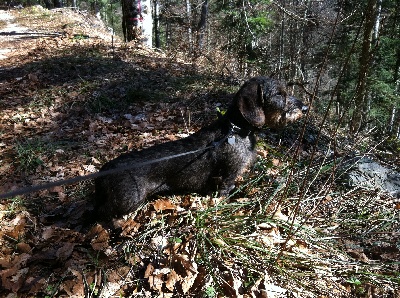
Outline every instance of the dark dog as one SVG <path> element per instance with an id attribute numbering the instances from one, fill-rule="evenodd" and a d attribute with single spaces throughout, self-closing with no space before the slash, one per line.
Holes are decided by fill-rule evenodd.
<path id="1" fill-rule="evenodd" d="M 95 186 L 97 208 L 100 216 L 108 218 L 115 216 L 120 216 L 134 210 L 147 196 L 163 192 L 209 194 L 216 190 L 221 195 L 227 195 L 234 187 L 235 180 L 255 159 L 255 147 L 256 139 L 253 132 L 264 125 L 271 127 L 282 126 L 301 117 L 307 108 L 302 102 L 293 97 L 286 94 L 284 87 L 275 80 L 265 77 L 257 77 L 251 79 L 244 84 L 236 94 L 232 103 L 225 114 L 209 126 L 186 138 L 179 140 L 162 144 L 145 149 L 124 154 L 104 165 L 102 171 L 133 165 L 132 169 L 125 170 L 96 179 Z M 193 151 L 197 152 L 168 159 L 168 157 Z M 156 163 L 150 161 L 166 158 Z"/>

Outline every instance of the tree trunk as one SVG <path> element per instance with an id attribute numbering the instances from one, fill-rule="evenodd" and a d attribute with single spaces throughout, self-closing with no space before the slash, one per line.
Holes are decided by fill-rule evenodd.
<path id="1" fill-rule="evenodd" d="M 392 109 L 392 114 L 390 126 L 390 132 L 395 132 L 395 134 L 400 140 L 400 115 L 398 110 L 395 104 Z M 398 96 L 400 93 L 400 79 L 399 75 L 400 69 L 400 49 L 397 49 L 397 58 L 395 74 L 394 73 L 395 89 L 396 87 L 395 94 Z"/>
<path id="2" fill-rule="evenodd" d="M 172 28 L 171 22 L 171 18 L 170 17 L 166 17 L 165 20 L 165 39 L 166 47 L 169 48 L 171 44 Z M 165 1 L 164 0 L 163 11 L 168 12 L 171 8 L 172 5 L 171 4 L 169 0 Z"/>
<path id="3" fill-rule="evenodd" d="M 50 10 L 52 7 L 52 2 L 49 0 L 44 0 L 44 1 L 46 8 Z"/>
<path id="4" fill-rule="evenodd" d="M 188 39 L 188 52 L 191 53 L 193 48 L 192 36 L 191 17 L 191 5 L 190 0 L 186 0 L 186 20 Z"/>
<path id="5" fill-rule="evenodd" d="M 208 0 L 204 0 L 202 5 L 201 12 L 200 20 L 198 26 L 197 31 L 198 29 L 198 42 L 197 40 L 198 48 L 199 52 L 201 52 L 203 48 L 204 33 L 206 29 L 207 20 L 208 14 Z"/>
<path id="6" fill-rule="evenodd" d="M 122 14 L 122 28 L 125 42 L 129 42 L 136 39 L 140 36 L 140 29 L 138 25 L 140 17 L 138 8 L 136 0 L 121 0 Z"/>
<path id="7" fill-rule="evenodd" d="M 388 131 L 391 133 L 395 131 L 395 122 L 397 110 L 396 111 L 396 106 L 393 106 L 392 109 L 391 116 L 390 120 L 389 127 Z"/>
<path id="8" fill-rule="evenodd" d="M 368 0 L 367 6 L 365 14 L 364 28 L 364 32 L 361 53 L 359 60 L 359 69 L 358 84 L 356 92 L 355 101 L 355 105 L 350 127 L 350 132 L 353 134 L 358 132 L 361 130 L 367 119 L 366 119 L 368 111 L 368 84 L 367 84 L 372 58 L 372 49 L 371 47 L 373 31 L 376 20 L 376 10 L 377 0 Z"/>
<path id="9" fill-rule="evenodd" d="M 152 1 L 153 5 L 153 27 L 155 46 L 156 48 L 160 48 L 161 46 L 160 36 L 159 21 L 159 5 L 158 0 L 154 0 Z"/>
<path id="10" fill-rule="evenodd" d="M 53 2 L 54 4 L 54 8 L 62 8 L 63 7 L 62 2 L 61 0 L 55 0 Z"/>
<path id="11" fill-rule="evenodd" d="M 138 31 L 143 43 L 147 45 L 147 46 L 151 48 L 152 47 L 153 35 L 153 19 L 151 0 L 137 0 L 139 19 L 140 24 L 138 26 Z"/>
<path id="12" fill-rule="evenodd" d="M 378 42 L 380 26 L 381 13 L 382 9 L 382 0 L 377 0 L 376 18 L 375 20 L 373 38 L 373 43 L 372 41 L 373 46 L 376 46 Z"/>
<path id="13" fill-rule="evenodd" d="M 286 13 L 282 12 L 282 16 L 280 29 L 279 46 L 279 59 L 278 70 L 280 74 L 280 70 L 283 68 L 284 60 L 284 54 L 285 32 L 285 14 Z M 285 1 L 283 1 L 282 6 L 285 7 Z"/>

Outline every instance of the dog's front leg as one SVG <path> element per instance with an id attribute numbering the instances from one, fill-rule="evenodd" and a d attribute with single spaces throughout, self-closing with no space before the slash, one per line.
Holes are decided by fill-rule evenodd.
<path id="1" fill-rule="evenodd" d="M 230 176 L 225 178 L 221 177 L 218 177 L 219 181 L 217 189 L 220 196 L 228 196 L 231 191 L 235 188 L 235 181 L 237 176 L 235 175 L 230 175 Z"/>
<path id="2" fill-rule="evenodd" d="M 221 188 L 220 193 L 219 191 L 220 196 L 228 196 L 233 189 L 235 188 L 235 184 L 233 183 L 229 184 L 229 185 L 224 183 Z"/>

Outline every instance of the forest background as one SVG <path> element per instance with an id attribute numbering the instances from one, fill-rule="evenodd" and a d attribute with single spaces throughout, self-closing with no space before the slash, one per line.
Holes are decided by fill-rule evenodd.
<path id="1" fill-rule="evenodd" d="M 143 30 L 152 31 L 149 35 L 155 48 L 171 51 L 177 51 L 190 59 L 198 59 L 205 58 L 221 67 L 221 75 L 230 76 L 246 76 L 262 73 L 286 80 L 289 84 L 301 86 L 308 89 L 313 98 L 318 98 L 315 107 L 324 112 L 329 102 L 334 106 L 333 112 L 343 125 L 349 126 L 350 132 L 355 133 L 362 129 L 375 127 L 384 133 L 400 137 L 399 93 L 400 87 L 400 14 L 399 1 L 267 1 L 221 1 L 125 0 L 123 1 L 81 1 L 47 4 L 47 6 L 76 6 L 98 15 L 119 35 L 129 41 L 138 38 L 137 33 Z M 144 19 L 151 24 L 151 29 L 144 26 Z"/>

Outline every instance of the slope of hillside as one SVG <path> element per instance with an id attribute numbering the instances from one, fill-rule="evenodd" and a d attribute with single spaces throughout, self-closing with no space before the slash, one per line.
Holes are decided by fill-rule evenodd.
<path id="1" fill-rule="evenodd" d="M 400 297 L 399 202 L 385 193 L 369 189 L 343 187 L 335 179 L 336 160 L 327 155 L 331 140 L 324 134 L 317 149 L 315 163 L 308 164 L 314 142 L 297 139 L 303 123 L 286 128 L 283 132 L 263 131 L 259 149 L 260 157 L 254 172 L 245 175 L 238 191 L 229 198 L 201 197 L 196 195 L 157 197 L 143 205 L 134 214 L 113 222 L 87 222 L 92 209 L 93 181 L 87 181 L 55 187 L 0 200 L 0 295 L 6 297 L 133 297 Z M 216 108 L 224 110 L 239 86 L 235 80 L 223 78 L 211 67 L 193 64 L 134 43 L 124 44 L 110 34 L 98 20 L 84 13 L 67 9 L 47 10 L 38 6 L 12 12 L 0 22 L 0 44 L 3 49 L 0 73 L 0 193 L 96 172 L 105 162 L 128 150 L 139 149 L 187 135 L 216 117 Z M 317 135 L 316 117 L 307 126 L 305 138 Z"/>

